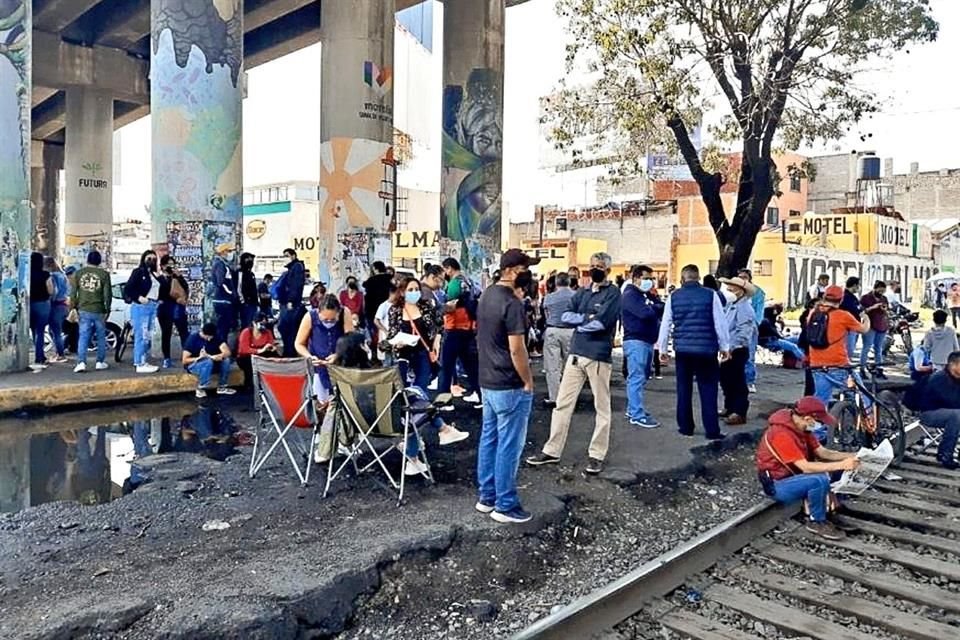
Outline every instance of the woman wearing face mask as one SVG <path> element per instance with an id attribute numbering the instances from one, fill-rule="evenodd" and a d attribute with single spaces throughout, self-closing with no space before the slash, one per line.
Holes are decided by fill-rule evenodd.
<path id="1" fill-rule="evenodd" d="M 749 358 L 749 348 L 757 336 L 757 321 L 750 299 L 755 290 L 751 282 L 739 277 L 719 279 L 724 286 L 722 293 L 726 299 L 725 316 L 727 321 L 730 339 L 731 357 L 721 364 L 720 380 L 724 395 L 725 410 L 719 415 L 725 417 L 726 425 L 737 426 L 746 424 L 746 415 L 749 408 L 749 394 L 746 378 L 746 365 Z"/>
<path id="2" fill-rule="evenodd" d="M 238 351 L 237 364 L 244 373 L 244 391 L 251 391 L 253 387 L 252 356 L 269 357 L 279 357 L 279 352 L 275 343 L 275 337 L 267 315 L 261 312 L 255 318 L 251 326 L 244 329 L 238 339 Z"/>
<path id="3" fill-rule="evenodd" d="M 402 348 L 396 351 L 396 357 L 407 362 L 414 375 L 414 385 L 426 391 L 433 377 L 433 364 L 437 362 L 440 344 L 440 336 L 436 323 L 435 316 L 429 303 L 422 299 L 421 284 L 416 278 L 408 277 L 402 283 L 400 289 L 403 293 L 403 298 L 398 298 L 388 315 L 388 341 L 402 333 L 414 335 L 418 338 L 416 345 Z M 405 381 L 407 380 L 407 370 L 401 365 L 401 372 Z"/>
<path id="4" fill-rule="evenodd" d="M 346 287 L 339 295 L 339 301 L 343 307 L 350 310 L 354 317 L 358 319 L 358 326 L 363 326 L 359 321 L 365 317 L 364 310 L 364 295 L 359 289 L 358 279 L 353 276 L 349 276 L 346 280 Z"/>
<path id="5" fill-rule="evenodd" d="M 354 320 L 349 310 L 343 309 L 335 296 L 328 295 L 320 299 L 316 308 L 312 308 L 304 317 L 300 325 L 296 339 L 296 351 L 300 356 L 311 359 L 316 371 L 314 390 L 321 403 L 328 401 L 332 394 L 332 385 L 325 366 L 336 363 L 336 346 L 339 339 L 354 330 Z M 311 295 L 311 301 L 316 296 Z"/>
<path id="6" fill-rule="evenodd" d="M 255 259 L 254 254 L 246 252 L 240 255 L 239 286 L 240 318 L 240 326 L 242 330 L 252 325 L 260 310 L 260 301 L 256 277 L 253 271 Z"/>
<path id="7" fill-rule="evenodd" d="M 51 313 L 51 299 L 55 291 L 55 286 L 49 271 L 44 269 L 44 259 L 41 253 L 33 252 L 30 257 L 30 328 L 33 334 L 35 350 L 35 360 L 31 368 L 38 370 L 47 367 L 47 360 L 44 350 L 44 337 L 49 321 Z"/>
<path id="8" fill-rule="evenodd" d="M 153 328 L 156 323 L 161 284 L 160 274 L 158 270 L 158 260 L 156 252 L 149 250 L 142 254 L 139 267 L 132 272 L 124 288 L 124 297 L 131 305 L 130 313 L 134 336 L 134 363 L 137 373 L 155 373 L 159 368 L 149 363 L 148 359 Z"/>
<path id="9" fill-rule="evenodd" d="M 822 401 L 815 397 L 810 396 L 799 399 L 791 408 L 779 410 L 770 416 L 767 428 L 758 446 L 756 460 L 759 479 L 765 493 L 778 502 L 787 503 L 805 500 L 809 518 L 806 524 L 807 530 L 826 539 L 835 540 L 844 538 L 845 534 L 829 521 L 831 473 L 855 469 L 860 465 L 855 453 L 832 451 L 822 446 L 813 433 L 821 425 L 835 426 L 836 422 Z"/>

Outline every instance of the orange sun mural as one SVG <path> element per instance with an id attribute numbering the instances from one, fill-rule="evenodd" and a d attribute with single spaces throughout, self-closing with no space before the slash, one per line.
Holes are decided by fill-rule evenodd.
<path id="1" fill-rule="evenodd" d="M 385 158 L 389 157 L 390 145 L 369 140 L 344 138 L 335 138 L 321 146 L 321 159 L 320 198 L 322 208 L 321 226 L 327 229 L 366 228 L 382 229 L 385 222 L 382 188 L 385 178 Z"/>

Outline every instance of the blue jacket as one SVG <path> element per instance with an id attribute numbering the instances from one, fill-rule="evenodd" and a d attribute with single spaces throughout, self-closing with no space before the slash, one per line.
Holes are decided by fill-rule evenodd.
<path id="1" fill-rule="evenodd" d="M 620 315 L 620 290 L 614 285 L 609 283 L 594 291 L 592 286 L 578 289 L 571 301 L 571 311 L 562 315 L 564 323 L 576 328 L 571 342 L 570 353 L 592 360 L 604 362 L 612 362 L 612 354 L 614 335 Z"/>
<path id="2" fill-rule="evenodd" d="M 665 311 L 664 326 L 661 330 L 660 343 L 661 353 L 665 352 L 666 335 L 670 328 L 667 324 L 672 324 L 675 352 L 679 354 L 698 355 L 714 355 L 730 348 L 728 329 L 717 294 L 714 290 L 702 286 L 697 282 L 686 282 L 671 295 L 668 302 L 668 311 Z"/>
<path id="3" fill-rule="evenodd" d="M 960 380 L 955 379 L 945 370 L 941 370 L 932 374 L 923 385 L 923 392 L 920 400 L 922 411 L 928 411 L 943 409 L 960 409 Z"/>
<path id="4" fill-rule="evenodd" d="M 764 314 L 766 295 L 764 290 L 758 286 L 755 285 L 755 292 L 751 299 L 752 308 L 756 318 L 756 322 L 758 325 L 764 320 Z"/>
<path id="5" fill-rule="evenodd" d="M 624 291 L 621 300 L 622 321 L 624 333 L 623 340 L 639 340 L 652 345 L 657 342 L 660 320 L 663 314 L 664 304 L 657 296 L 642 292 L 635 286 L 627 286 Z"/>
<path id="6" fill-rule="evenodd" d="M 304 292 L 303 291 L 305 284 L 305 270 L 304 263 L 299 260 L 293 260 L 288 266 L 286 274 L 283 277 L 283 285 L 278 289 L 277 301 L 282 307 L 288 304 L 292 304 L 296 306 L 302 305 Z"/>

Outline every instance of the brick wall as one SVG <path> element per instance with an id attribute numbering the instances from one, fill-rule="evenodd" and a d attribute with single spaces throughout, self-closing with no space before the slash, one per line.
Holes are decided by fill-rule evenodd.
<path id="1" fill-rule="evenodd" d="M 937 171 L 892 176 L 895 207 L 907 220 L 956 217 L 960 214 L 960 169 Z"/>

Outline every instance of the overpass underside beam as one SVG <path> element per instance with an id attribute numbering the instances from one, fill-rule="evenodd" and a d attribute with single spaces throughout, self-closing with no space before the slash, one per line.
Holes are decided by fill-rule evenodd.
<path id="1" fill-rule="evenodd" d="M 152 202 L 152 241 L 158 252 L 173 254 L 185 271 L 192 293 L 187 313 L 192 326 L 215 317 L 217 306 L 232 308 L 232 301 L 224 288 L 224 277 L 234 265 L 242 224 L 242 150 L 243 0 L 153 0 L 151 7 L 151 84 L 153 197 Z M 216 300 L 230 298 L 230 305 L 218 305 Z"/>

